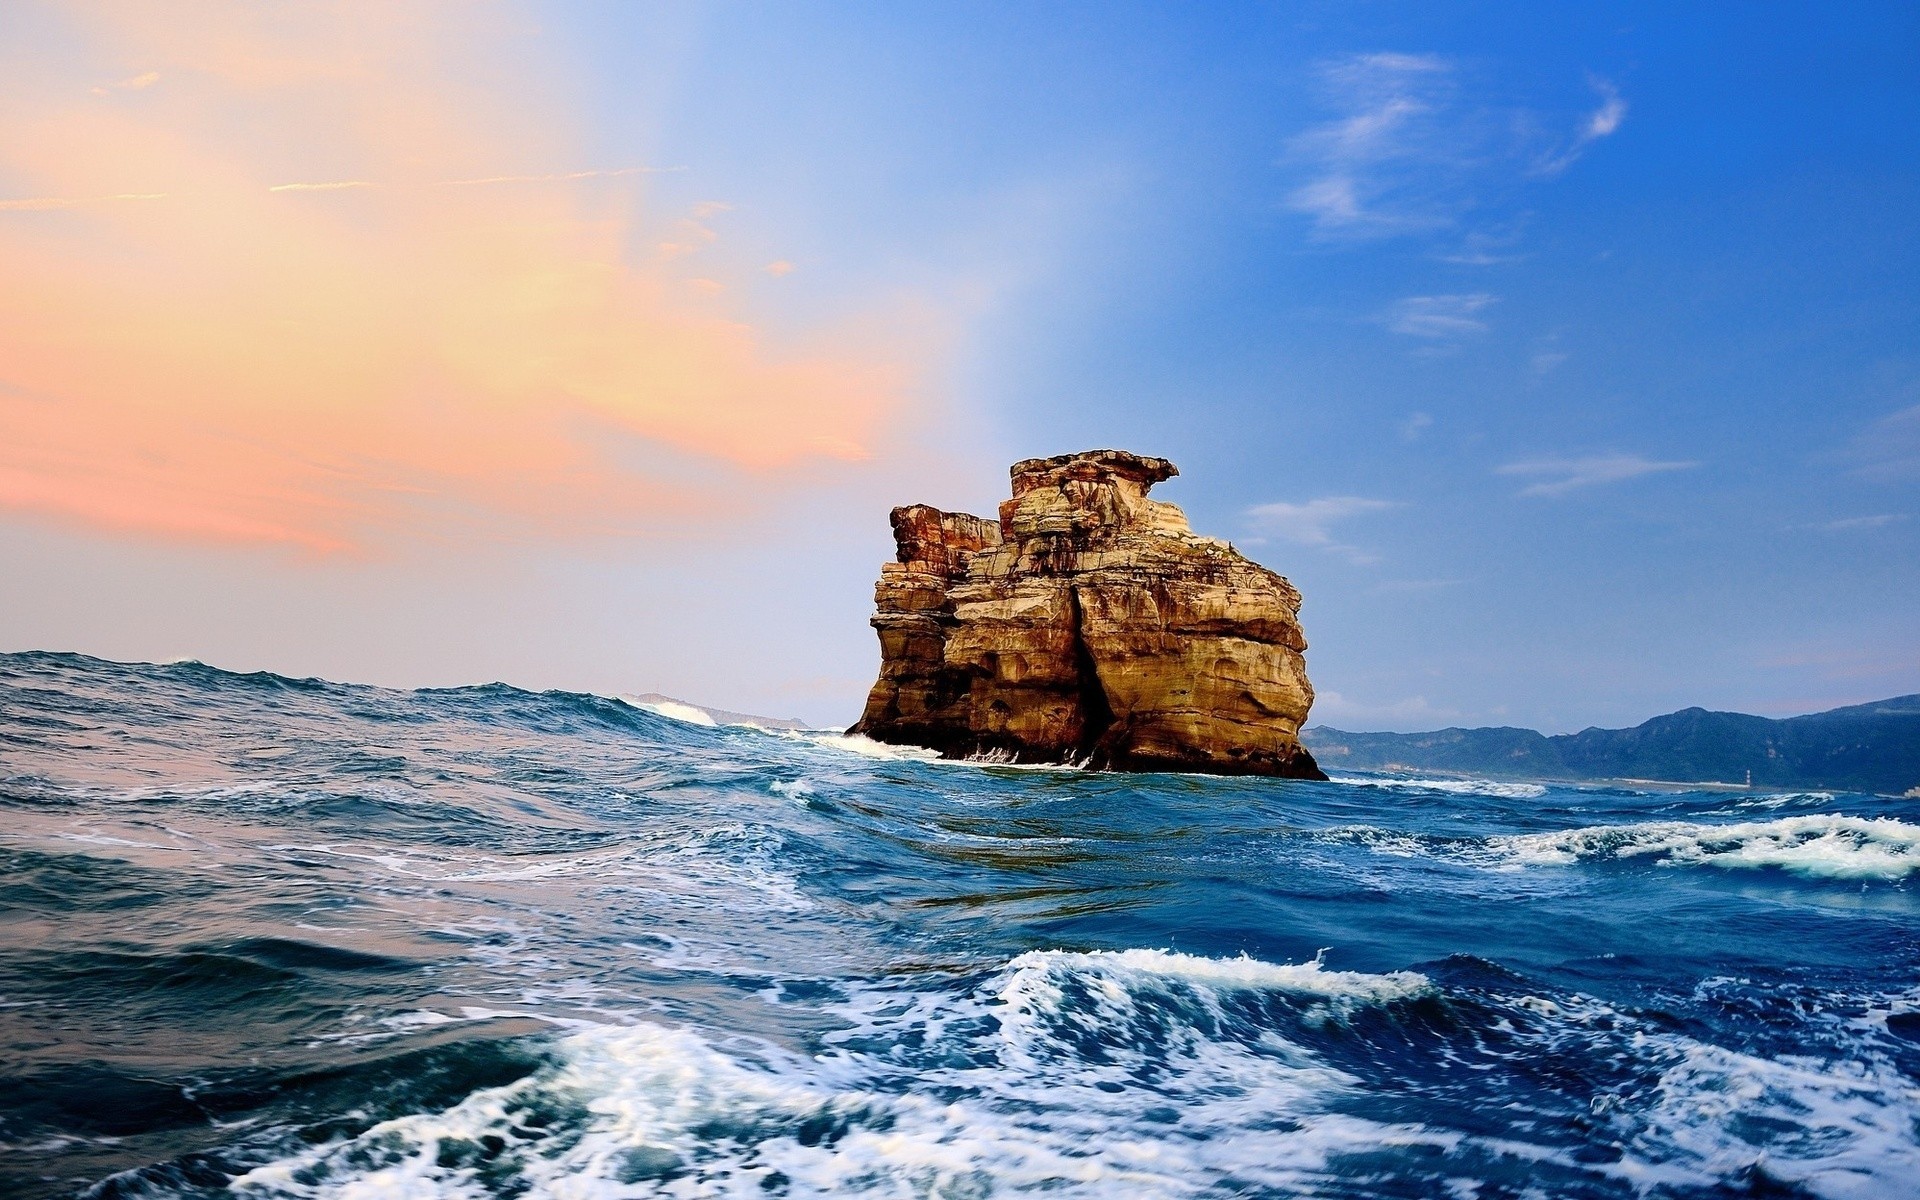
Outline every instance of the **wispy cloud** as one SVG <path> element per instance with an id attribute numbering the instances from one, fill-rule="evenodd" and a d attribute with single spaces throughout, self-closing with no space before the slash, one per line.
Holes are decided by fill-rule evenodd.
<path id="1" fill-rule="evenodd" d="M 496 175 L 435 181 L 437 187 L 465 187 L 502 184 L 568 182 L 597 179 L 618 179 L 639 175 L 685 171 L 684 167 L 628 167 L 613 169 L 595 169 L 561 173 Z M 382 182 L 365 180 L 342 180 L 317 182 L 294 182 L 269 186 L 269 192 L 334 191 L 386 187 Z M 731 207 L 717 202 L 707 202 L 696 207 L 696 215 L 705 216 Z"/>
<path id="2" fill-rule="evenodd" d="M 1495 303 L 1498 297 L 1485 293 L 1472 293 L 1406 297 L 1396 302 L 1385 315 L 1386 326 L 1393 332 L 1426 339 L 1445 339 L 1487 332 L 1488 325 L 1478 314 Z"/>
<path id="3" fill-rule="evenodd" d="M 654 167 L 635 166 L 613 169 L 597 169 L 560 173 L 499 175 L 440 181 L 439 186 L 456 187 L 517 183 L 568 182 L 592 179 L 609 179 L 630 177 L 640 175 L 685 172 L 686 166 Z"/>
<path id="4" fill-rule="evenodd" d="M 1591 79 L 1602 100 L 1569 128 L 1569 118 L 1487 101 L 1455 63 L 1436 54 L 1377 52 L 1346 56 L 1321 63 L 1316 74 L 1321 96 L 1333 118 L 1300 132 L 1288 141 L 1282 165 L 1296 168 L 1302 176 L 1285 198 L 1289 207 L 1311 219 L 1315 236 L 1324 239 L 1367 239 L 1445 230 L 1459 225 L 1464 214 L 1486 202 L 1486 196 L 1529 177 L 1546 178 L 1565 172 L 1594 142 L 1612 135 L 1624 120 L 1628 105 L 1610 81 Z M 1484 266 L 1512 258 L 1470 238 L 1446 260 Z"/>
<path id="5" fill-rule="evenodd" d="M 1556 329 L 1534 338 L 1533 349 L 1528 361 L 1531 374 L 1536 382 L 1543 379 L 1564 364 L 1571 355 L 1564 347 L 1563 338 L 1565 330 Z"/>
<path id="6" fill-rule="evenodd" d="M 1535 380 L 1543 379 L 1564 364 L 1571 357 L 1568 352 L 1560 348 L 1558 334 L 1537 340 L 1534 350 L 1529 359 L 1529 368 Z"/>
<path id="7" fill-rule="evenodd" d="M 90 88 L 91 93 L 97 96 L 106 96 L 115 91 L 140 91 L 152 86 L 160 81 L 162 75 L 157 71 L 148 71 L 111 84 Z"/>
<path id="8" fill-rule="evenodd" d="M 166 193 L 121 193 L 87 197 L 36 197 L 0 200 L 0 211 L 50 211 L 76 208 L 119 201 L 145 201 L 167 199 Z"/>
<path id="9" fill-rule="evenodd" d="M 1373 52 L 1331 61 L 1320 65 L 1321 84 L 1329 104 L 1341 115 L 1296 136 L 1288 146 L 1289 158 L 1306 166 L 1311 176 L 1288 196 L 1289 207 L 1310 216 L 1321 235 L 1379 236 L 1444 225 L 1448 218 L 1430 195 L 1432 170 L 1455 165 L 1461 151 L 1449 126 L 1439 118 L 1449 105 L 1453 71 L 1449 62 L 1435 55 Z"/>
<path id="10" fill-rule="evenodd" d="M 1883 513 L 1794 526 L 1788 528 L 1812 530 L 1830 533 L 1837 533 L 1880 528 L 1909 519 L 1909 515 L 1901 513 Z"/>
<path id="11" fill-rule="evenodd" d="M 343 180 L 341 181 L 309 182 L 295 182 L 268 186 L 268 191 L 277 193 L 284 192 L 323 192 L 381 187 L 376 182 L 360 180 Z"/>
<path id="12" fill-rule="evenodd" d="M 1660 461 L 1633 454 L 1606 454 L 1577 457 L 1546 457 L 1509 463 L 1495 468 L 1496 474 L 1538 479 L 1520 491 L 1519 495 L 1556 497 L 1583 488 L 1628 480 L 1650 474 L 1690 469 L 1700 465 L 1693 461 Z"/>
<path id="13" fill-rule="evenodd" d="M 1856 463 L 1856 474 L 1882 483 L 1920 478 L 1920 405 L 1915 405 L 1878 420 L 1853 442 L 1848 456 Z"/>
<path id="14" fill-rule="evenodd" d="M 1409 415 L 1399 426 L 1399 432 L 1402 440 L 1408 442 L 1416 441 L 1423 435 L 1424 431 L 1432 426 L 1434 421 L 1431 415 L 1423 412 L 1416 412 Z"/>
<path id="15" fill-rule="evenodd" d="M 704 222 L 707 218 L 725 211 L 725 207 L 714 208 L 705 203 L 694 206 L 690 216 L 675 222 L 673 236 L 658 243 L 657 250 L 662 258 L 673 259 L 693 254 L 717 241 L 719 234 Z"/>
<path id="16" fill-rule="evenodd" d="M 1541 160 L 1533 169 L 1536 174 L 1546 176 L 1556 175 L 1566 170 L 1595 142 L 1616 133 L 1625 119 L 1628 106 L 1614 85 L 1603 78 L 1593 77 L 1589 80 L 1602 97 L 1600 106 L 1592 111 L 1579 129 L 1567 144 Z"/>
<path id="17" fill-rule="evenodd" d="M 1460 266 L 1492 266 L 1521 261 L 1525 256 L 1515 249 L 1520 237 L 1517 227 L 1495 230 L 1467 230 L 1454 247 L 1435 253 L 1434 257 L 1440 261 Z"/>
<path id="18" fill-rule="evenodd" d="M 1336 539 L 1331 528 L 1337 522 L 1398 507 L 1395 502 L 1369 498 L 1341 496 L 1317 498 L 1303 503 L 1276 502 L 1252 507 L 1245 512 L 1249 522 L 1263 533 L 1295 544 L 1327 550 L 1360 565 L 1378 561 L 1377 556 Z"/>

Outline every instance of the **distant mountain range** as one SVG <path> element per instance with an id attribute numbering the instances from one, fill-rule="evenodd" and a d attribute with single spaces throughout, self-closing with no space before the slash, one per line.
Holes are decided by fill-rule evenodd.
<path id="1" fill-rule="evenodd" d="M 1833 789 L 1899 795 L 1920 787 L 1920 694 L 1783 719 L 1691 708 L 1650 719 L 1635 728 L 1614 730 L 1592 728 L 1573 734 L 1549 736 L 1521 727 L 1451 728 L 1425 733 L 1354 733 L 1319 725 L 1303 730 L 1303 741 L 1324 769 L 1409 770 L 1543 780 L 1636 780 L 1744 785 L 1750 772 L 1753 787 Z"/>

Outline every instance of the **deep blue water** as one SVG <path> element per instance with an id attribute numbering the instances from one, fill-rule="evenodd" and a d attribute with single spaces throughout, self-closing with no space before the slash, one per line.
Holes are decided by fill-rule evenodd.
<path id="1" fill-rule="evenodd" d="M 1329 783 L 1104 774 L 933 762 L 846 739 L 692 725 L 608 699 L 495 686 L 411 692 L 47 654 L 0 655 L 0 1196 L 393 1197 L 839 1196 L 1878 1197 L 1920 1194 L 1920 802 L 1841 794 L 1662 793 L 1367 776 Z"/>

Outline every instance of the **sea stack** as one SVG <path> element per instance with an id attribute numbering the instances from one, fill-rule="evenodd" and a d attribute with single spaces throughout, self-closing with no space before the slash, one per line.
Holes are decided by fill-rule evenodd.
<path id="1" fill-rule="evenodd" d="M 992 756 L 1020 762 L 1080 762 L 1096 768 L 1326 778 L 1297 738 L 1314 698 L 1304 665 L 1299 593 L 1286 579 L 1245 558 L 1223 541 L 1194 534 L 1179 507 L 1147 498 L 1150 487 L 1179 473 L 1169 461 L 1113 449 L 1016 462 L 1012 469 L 1012 498 L 1001 504 L 997 522 L 916 504 L 891 510 L 898 561 L 883 563 L 872 621 L 881 641 L 882 669 L 853 732 L 889 743 L 929 747 L 948 757 Z"/>

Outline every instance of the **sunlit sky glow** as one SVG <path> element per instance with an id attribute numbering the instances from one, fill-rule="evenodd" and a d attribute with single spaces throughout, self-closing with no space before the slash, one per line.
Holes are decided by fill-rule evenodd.
<path id="1" fill-rule="evenodd" d="M 1360 728 L 1622 725 L 1689 703 L 1782 715 L 1920 689 L 1920 72 L 1920 19 L 1909 5 L 1707 7 L 1478 5 L 1072 6 L 312 5 L 6 5 L 0 20 L 0 644 L 408 685 L 484 682 L 646 692 L 833 723 L 852 718 L 878 656 L 865 622 L 891 504 L 918 500 L 990 513 L 1014 458 L 1110 444 L 1174 458 L 1184 473 L 1158 492 L 1302 587 L 1320 721 Z"/>

